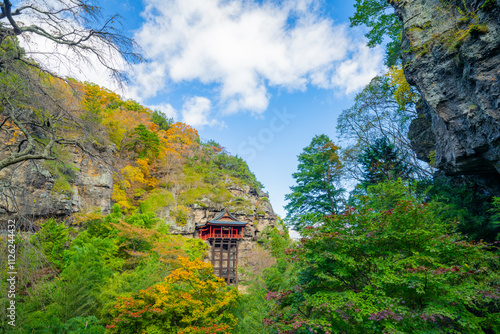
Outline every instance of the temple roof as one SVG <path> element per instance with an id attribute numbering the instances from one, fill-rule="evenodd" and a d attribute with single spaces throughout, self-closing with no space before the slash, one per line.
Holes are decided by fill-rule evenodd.
<path id="1" fill-rule="evenodd" d="M 232 214 L 225 210 L 220 213 L 213 219 L 207 222 L 209 223 L 206 224 L 213 225 L 223 225 L 240 226 L 244 226 L 248 224 L 247 222 L 242 222 L 235 218 Z"/>

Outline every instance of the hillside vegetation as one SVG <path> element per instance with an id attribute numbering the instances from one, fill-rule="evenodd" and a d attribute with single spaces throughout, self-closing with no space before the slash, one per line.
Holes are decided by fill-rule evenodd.
<path id="1" fill-rule="evenodd" d="M 260 203 L 233 195 L 227 188 L 248 188 L 258 194 L 262 186 L 241 158 L 231 155 L 220 145 L 212 141 L 202 142 L 195 128 L 168 118 L 159 111 L 149 109 L 94 84 L 59 78 L 29 65 L 9 64 L 12 68 L 0 71 L 0 98 L 2 102 L 2 144 L 0 161 L 5 161 L 4 172 L 24 164 L 33 163 L 37 171 L 53 180 L 50 196 L 63 199 L 72 196 L 82 156 L 96 164 L 109 166 L 113 172 L 112 205 L 110 212 L 103 212 L 101 207 L 81 207 L 78 213 L 64 217 L 24 217 L 25 226 L 18 231 L 16 261 L 19 280 L 16 284 L 16 327 L 9 325 L 8 311 L 2 307 L 0 328 L 3 333 L 206 333 L 231 331 L 237 322 L 234 313 L 238 296 L 236 288 L 226 286 L 224 280 L 214 276 L 212 266 L 204 261 L 208 246 L 200 240 L 171 234 L 168 221 L 178 226 L 186 225 L 192 207 L 216 206 L 252 216 L 261 212 Z M 7 263 L 8 247 L 2 247 L 1 286 L 5 292 L 9 269 Z M 7 53 L 19 47 L 13 39 L 4 41 L 2 52 Z M 8 305 L 10 299 L 2 293 L 1 304 Z M 100 177 L 99 170 L 91 169 L 90 177 Z M 2 237 L 2 245 L 8 246 L 9 238 Z M 8 212 L 9 202 L 4 202 L 4 214 Z M 264 196 L 261 201 L 267 206 L 269 201 Z M 17 162 L 9 161 L 14 156 L 20 157 Z M 32 142 L 34 146 L 28 150 L 23 149 Z"/>
<path id="2" fill-rule="evenodd" d="M 237 290 L 215 276 L 206 258 L 208 243 L 176 233 L 193 221 L 190 216 L 194 210 L 224 207 L 247 217 L 258 217 L 269 204 L 261 185 L 243 160 L 226 152 L 219 143 L 201 141 L 195 129 L 96 85 L 49 74 L 25 56 L 12 34 L 2 38 L 0 53 L 0 131 L 1 213 L 10 218 L 22 209 L 8 173 L 21 170 L 17 181 L 35 191 L 50 184 L 50 189 L 35 200 L 45 203 L 67 203 L 76 198 L 75 191 L 86 187 L 75 183 L 83 176 L 89 180 L 107 179 L 93 188 L 107 188 L 99 196 L 109 195 L 110 201 L 72 211 L 73 204 L 55 214 L 32 211 L 18 228 L 18 238 L 2 234 L 1 291 L 8 291 L 13 282 L 8 254 L 16 248 L 15 328 L 10 323 L 12 297 L 0 295 L 0 331 L 7 333 L 162 334 L 269 333 L 273 334 L 456 333 L 500 333 L 500 202 L 498 180 L 498 80 L 489 76 L 498 69 L 499 1 L 419 0 L 408 1 L 356 0 L 352 25 L 367 25 L 369 47 L 390 40 L 386 47 L 386 73 L 376 77 L 355 96 L 353 106 L 341 112 L 337 124 L 338 144 L 325 134 L 315 135 L 300 155 L 287 200 L 285 219 L 250 236 L 257 245 L 251 253 L 252 271 L 240 265 L 240 273 L 246 275 Z M 290 240 L 287 226 L 300 232 L 300 240 Z M 413 19 L 429 21 L 404 26 Z M 102 176 L 109 165 L 109 180 Z M 56 202 L 43 202 L 48 196 Z M 477 94 L 476 87 L 487 87 Z"/>

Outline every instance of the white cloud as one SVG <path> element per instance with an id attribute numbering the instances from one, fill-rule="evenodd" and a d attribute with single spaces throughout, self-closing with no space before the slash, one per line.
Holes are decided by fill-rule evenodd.
<path id="1" fill-rule="evenodd" d="M 383 56 L 382 52 L 374 52 L 365 45 L 361 45 L 353 54 L 351 59 L 346 60 L 340 63 L 337 67 L 334 75 L 332 76 L 330 86 L 334 86 L 343 87 L 346 94 L 349 94 L 358 91 L 368 84 L 373 77 L 380 73 Z"/>
<path id="2" fill-rule="evenodd" d="M 315 0 L 283 1 L 277 4 L 266 1 L 262 4 L 240 0 L 145 0 L 146 6 L 143 15 L 145 22 L 135 37 L 152 62 L 142 65 L 136 73 L 136 91 L 144 98 L 155 96 L 171 79 L 174 83 L 196 81 L 206 84 L 215 84 L 218 92 L 217 101 L 221 111 L 232 113 L 244 110 L 259 114 L 266 110 L 270 96 L 268 87 L 281 87 L 291 90 L 305 90 L 308 84 L 347 93 L 354 92 L 367 83 L 381 68 L 381 50 L 367 49 L 364 45 L 366 41 L 352 36 L 350 31 L 345 25 L 335 25 L 332 20 L 321 15 L 318 9 L 320 2 Z"/>
<path id="3" fill-rule="evenodd" d="M 201 127 L 206 125 L 210 126 L 214 126 L 218 125 L 223 127 L 225 123 L 222 123 L 214 119 L 209 119 L 210 114 L 212 108 L 210 100 L 204 97 L 195 96 L 186 101 L 184 104 L 181 112 L 182 116 L 182 121 L 194 127 Z"/>

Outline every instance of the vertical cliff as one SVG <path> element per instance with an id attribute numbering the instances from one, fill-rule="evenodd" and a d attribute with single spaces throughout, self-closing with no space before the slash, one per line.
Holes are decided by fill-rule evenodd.
<path id="1" fill-rule="evenodd" d="M 0 171 L 0 182 L 2 189 L 0 200 L 0 219 L 8 214 L 16 215 L 16 219 L 24 218 L 34 220 L 41 218 L 56 217 L 67 218 L 80 211 L 98 210 L 104 213 L 108 213 L 111 206 L 111 198 L 113 186 L 113 173 L 110 161 L 100 158 L 94 158 L 79 150 L 74 150 L 70 155 L 71 162 L 67 164 L 32 160 L 8 167 Z"/>
<path id="2" fill-rule="evenodd" d="M 405 75 L 409 83 L 417 88 L 422 98 L 418 110 L 420 116 L 411 126 L 410 135 L 414 148 L 423 160 L 435 159 L 435 166 L 449 175 L 473 175 L 490 185 L 494 191 L 500 191 L 500 1 L 492 0 L 455 0 L 451 1 L 435 0 L 401 0 L 391 2 L 397 15 L 403 24 L 402 53 Z"/>

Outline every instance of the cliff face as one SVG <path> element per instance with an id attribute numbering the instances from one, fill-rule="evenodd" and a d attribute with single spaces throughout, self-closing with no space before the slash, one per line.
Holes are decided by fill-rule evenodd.
<path id="1" fill-rule="evenodd" d="M 410 138 L 421 159 L 429 161 L 435 149 L 435 166 L 449 175 L 475 175 L 484 180 L 500 185 L 500 101 L 500 1 L 457 0 L 446 2 L 439 0 L 401 0 L 392 2 L 396 14 L 403 23 L 402 55 L 406 78 L 410 84 L 416 86 L 422 98 L 418 108 L 420 118 L 414 121 L 410 129 Z"/>
<path id="2" fill-rule="evenodd" d="M 186 224 L 182 225 L 176 224 L 175 218 L 171 217 L 168 212 L 163 213 L 166 221 L 171 227 L 172 234 L 181 234 L 185 236 L 195 236 L 195 227 L 204 224 L 225 209 L 232 213 L 235 217 L 241 221 L 250 223 L 244 230 L 244 237 L 252 239 L 256 236 L 267 226 L 276 227 L 277 218 L 268 200 L 268 194 L 254 189 L 247 186 L 241 186 L 234 184 L 228 183 L 227 188 L 234 198 L 238 198 L 249 204 L 243 205 L 230 205 L 226 206 L 223 204 L 211 202 L 207 197 L 200 201 L 203 205 L 197 204 L 193 204 L 190 208 Z"/>
<path id="3" fill-rule="evenodd" d="M 72 162 L 72 167 L 62 173 L 51 172 L 46 163 L 38 161 L 29 161 L 0 170 L 0 182 L 3 188 L 2 196 L 0 198 L 0 217 L 9 214 L 15 215 L 17 220 L 26 217 L 32 220 L 50 217 L 67 217 L 82 210 L 98 210 L 106 214 L 110 209 L 113 184 L 113 174 L 109 163 L 101 159 L 93 159 L 83 152 L 75 151 L 71 154 Z M 61 187 L 61 180 L 65 178 L 69 179 Z"/>

